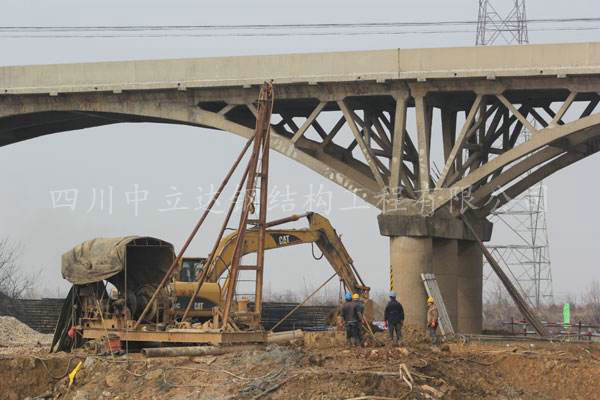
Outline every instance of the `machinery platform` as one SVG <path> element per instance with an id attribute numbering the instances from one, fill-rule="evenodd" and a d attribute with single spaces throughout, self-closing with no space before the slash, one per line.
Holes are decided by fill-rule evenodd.
<path id="1" fill-rule="evenodd" d="M 213 332 L 197 329 L 171 329 L 164 331 L 153 331 L 131 330 L 87 328 L 83 330 L 83 337 L 87 339 L 100 339 L 107 336 L 107 334 L 115 334 L 123 341 L 159 342 L 182 343 L 193 343 L 212 344 L 216 345 L 225 344 L 262 343 L 266 342 L 267 334 L 263 331 L 218 332 Z"/>

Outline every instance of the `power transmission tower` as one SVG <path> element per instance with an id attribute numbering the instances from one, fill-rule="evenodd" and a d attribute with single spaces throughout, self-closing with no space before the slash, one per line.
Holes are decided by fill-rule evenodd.
<path id="1" fill-rule="evenodd" d="M 501 37 L 506 44 L 524 44 L 529 43 L 526 14 L 525 0 L 514 0 L 512 9 L 503 17 L 494 7 L 491 0 L 479 0 L 479 7 L 477 28 L 476 41 L 476 45 L 492 45 Z"/>
<path id="2" fill-rule="evenodd" d="M 540 182 L 492 213 L 490 219 L 494 224 L 495 237 L 503 236 L 500 244 L 496 238 L 488 248 L 532 305 L 536 307 L 553 302 L 553 291 L 546 212 L 545 186 Z M 479 8 L 476 41 L 476 45 L 491 45 L 500 40 L 507 44 L 529 44 L 527 25 L 525 0 L 513 0 L 511 9 L 505 14 L 501 14 L 492 4 L 492 0 L 479 0 Z M 523 143 L 529 139 L 529 132 L 523 131 L 518 142 Z M 486 275 L 486 284 L 490 284 L 491 269 L 487 266 Z"/>

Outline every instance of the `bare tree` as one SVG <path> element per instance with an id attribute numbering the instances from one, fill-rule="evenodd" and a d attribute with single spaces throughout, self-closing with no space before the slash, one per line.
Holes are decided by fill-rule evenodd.
<path id="1" fill-rule="evenodd" d="M 33 276 L 26 276 L 19 268 L 18 262 L 21 252 L 21 246 L 13 242 L 8 238 L 0 239 L 0 293 L 11 298 L 21 298 L 27 292 L 33 288 Z"/>
<path id="2" fill-rule="evenodd" d="M 286 291 L 272 292 L 268 293 L 268 297 L 265 295 L 265 301 L 273 302 L 294 303 L 301 301 L 300 295 L 289 289 L 285 290 Z"/>
<path id="3" fill-rule="evenodd" d="M 499 280 L 495 280 L 493 289 L 488 292 L 485 303 L 483 305 L 483 324 L 486 329 L 499 330 L 504 330 L 507 328 L 503 323 L 511 320 L 511 318 L 519 318 L 520 314 L 503 285 Z"/>
<path id="4" fill-rule="evenodd" d="M 587 290 L 583 296 L 583 301 L 590 313 L 589 317 L 592 323 L 600 323 L 600 282 L 594 279 L 590 284 Z"/>

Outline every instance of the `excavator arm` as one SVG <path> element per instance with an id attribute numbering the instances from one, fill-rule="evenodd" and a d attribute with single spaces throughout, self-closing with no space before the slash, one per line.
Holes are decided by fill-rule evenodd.
<path id="1" fill-rule="evenodd" d="M 310 243 L 315 243 L 319 248 L 344 284 L 347 290 L 358 294 L 364 298 L 368 298 L 369 292 L 369 287 L 365 286 L 339 236 L 327 218 L 317 213 L 309 213 L 302 215 L 298 215 L 285 219 L 285 222 L 295 221 L 303 217 L 308 219 L 309 227 L 304 229 L 266 229 L 265 250 Z M 212 265 L 208 266 L 210 274 L 207 280 L 211 282 L 217 282 L 223 273 L 228 269 L 231 264 L 237 236 L 237 232 L 234 232 L 222 239 L 217 249 Z M 258 245 L 258 230 L 251 229 L 246 232 L 242 250 L 244 254 L 256 252 Z M 244 265 L 240 265 L 240 270 L 244 269 Z"/>
<path id="2" fill-rule="evenodd" d="M 357 293 L 363 297 L 368 298 L 369 287 L 366 286 L 355 267 L 352 259 L 348 253 L 339 236 L 327 218 L 317 213 L 311 213 L 307 215 L 310 226 L 310 230 L 319 233 L 319 239 L 315 242 L 330 264 L 344 283 L 347 289 L 353 293 Z"/>

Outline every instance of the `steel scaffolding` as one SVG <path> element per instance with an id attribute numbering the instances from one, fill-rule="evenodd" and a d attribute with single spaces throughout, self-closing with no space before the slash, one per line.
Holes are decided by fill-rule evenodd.
<path id="1" fill-rule="evenodd" d="M 487 247 L 531 304 L 536 307 L 553 302 L 553 290 L 546 211 L 546 196 L 544 183 L 540 182 L 502 207 L 492 212 L 489 219 L 494 223 L 494 240 Z M 479 6 L 476 45 L 491 45 L 499 41 L 509 44 L 529 44 L 526 16 L 526 7 L 525 0 L 514 0 L 505 14 L 501 14 L 492 4 L 492 0 L 479 0 Z M 492 274 L 492 270 L 484 259 L 484 292 L 493 284 L 492 279 L 488 279 Z M 523 132 L 520 138 L 521 143 L 529 139 L 529 132 Z"/>

